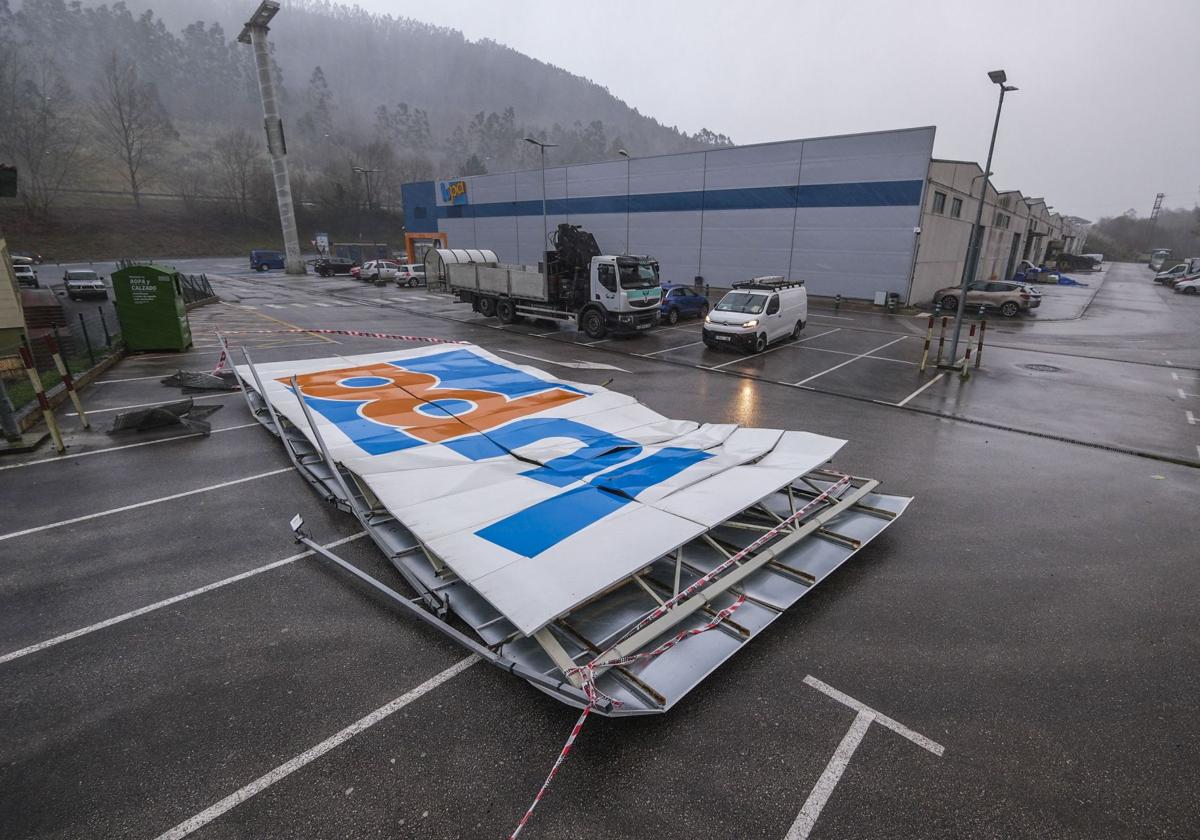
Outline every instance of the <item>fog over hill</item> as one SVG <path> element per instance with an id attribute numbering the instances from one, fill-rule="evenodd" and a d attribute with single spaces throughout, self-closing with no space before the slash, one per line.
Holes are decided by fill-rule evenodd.
<path id="1" fill-rule="evenodd" d="M 271 41 L 299 197 L 308 203 L 334 205 L 360 202 L 362 187 L 350 174 L 355 166 L 380 170 L 369 203 L 384 208 L 396 206 L 399 182 L 435 173 L 494 171 L 536 164 L 536 150 L 521 141 L 531 135 L 560 145 L 550 153 L 554 163 L 611 158 L 625 146 L 642 155 L 726 145 L 729 137 L 706 130 L 691 136 L 641 114 L 593 82 L 490 41 L 469 42 L 459 31 L 329 2 L 287 2 L 271 27 Z M 250 213 L 259 200 L 269 204 L 261 154 L 261 117 L 251 49 L 234 41 L 254 4 L 207 0 L 135 0 L 107 5 L 63 0 L 0 0 L 0 154 L 22 166 L 23 195 L 31 212 L 47 212 L 63 189 L 124 189 L 139 204 L 143 193 L 167 192 L 198 199 L 223 198 L 237 213 Z M 137 137 L 122 116 L 131 107 L 139 116 Z"/>

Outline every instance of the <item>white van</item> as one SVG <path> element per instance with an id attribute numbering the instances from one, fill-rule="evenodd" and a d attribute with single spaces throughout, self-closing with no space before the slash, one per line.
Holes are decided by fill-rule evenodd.
<path id="1" fill-rule="evenodd" d="M 788 337 L 797 338 L 807 322 L 807 293 L 802 281 L 785 280 L 782 276 L 769 276 L 735 284 L 706 317 L 702 333 L 703 343 L 712 348 L 729 346 L 761 353 L 771 343 Z"/>

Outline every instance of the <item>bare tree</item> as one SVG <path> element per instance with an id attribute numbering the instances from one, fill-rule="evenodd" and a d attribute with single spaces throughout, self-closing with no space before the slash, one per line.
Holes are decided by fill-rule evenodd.
<path id="1" fill-rule="evenodd" d="M 83 128 L 73 112 L 73 96 L 69 86 L 53 61 L 47 56 L 36 59 L 14 60 L 16 51 L 8 51 L 10 59 L 2 69 L 4 78 L 0 78 L 0 99 L 5 100 L 0 126 L 0 156 L 8 157 L 20 170 L 20 195 L 31 216 L 47 215 L 63 184 L 77 172 L 82 162 Z"/>
<path id="2" fill-rule="evenodd" d="M 120 59 L 115 50 L 104 64 L 100 81 L 94 90 L 91 114 L 99 130 L 97 138 L 102 148 L 122 166 L 136 205 L 141 207 L 141 189 L 163 158 L 169 142 L 177 136 L 153 82 L 142 79 L 135 64 L 131 61 Z"/>
<path id="3" fill-rule="evenodd" d="M 229 203 L 238 215 L 244 218 L 248 215 L 255 182 L 256 169 L 261 161 L 258 144 L 246 130 L 239 127 L 220 137 L 212 148 L 217 165 L 215 179 L 219 192 Z"/>

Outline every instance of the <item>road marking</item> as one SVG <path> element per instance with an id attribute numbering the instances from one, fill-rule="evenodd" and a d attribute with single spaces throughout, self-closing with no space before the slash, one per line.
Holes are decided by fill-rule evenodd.
<path id="1" fill-rule="evenodd" d="M 286 467 L 216 484 L 127 505 L 107 510 L 29 528 L 0 535 L 0 541 L 5 541 L 10 539 L 95 519 L 152 505 L 219 489 L 291 471 L 292 466 Z"/>
<path id="2" fill-rule="evenodd" d="M 1165 364 L 1169 366 L 1171 366 L 1174 364 L 1169 360 L 1165 360 Z"/>
<path id="3" fill-rule="evenodd" d="M 856 711 L 856 716 L 810 793 L 784 840 L 807 840 L 821 813 L 871 724 L 877 722 L 942 758 L 945 748 L 877 711 L 833 688 L 808 674 L 804 679 L 805 683 Z"/>
<path id="4" fill-rule="evenodd" d="M 792 384 L 797 385 L 802 385 L 807 383 L 828 373 L 850 364 L 859 359 L 870 356 L 870 354 L 886 348 L 903 340 L 909 336 L 901 336 L 901 337 L 858 355 L 839 364 Z"/>
<path id="5" fill-rule="evenodd" d="M 269 308 L 278 309 L 285 308 L 288 304 L 265 304 L 265 306 Z"/>
<path id="6" fill-rule="evenodd" d="M 819 334 L 794 341 L 784 341 L 778 344 L 774 347 L 749 356 L 744 356 L 713 366 L 705 366 L 710 370 L 716 370 L 737 362 L 761 357 L 780 349 L 793 346 L 828 335 L 841 330 L 843 328 L 838 327 Z"/>
<path id="7" fill-rule="evenodd" d="M 301 768 L 452 679 L 479 661 L 475 655 L 471 655 L 379 708 L 306 751 L 284 763 L 206 809 L 159 836 L 156 840 L 178 840 L 192 833 Z"/>
<path id="8" fill-rule="evenodd" d="M 857 318 L 842 316 L 823 315 L 813 312 L 810 317 L 815 317 L 831 319 L 844 320 L 857 320 Z"/>
<path id="9" fill-rule="evenodd" d="M 154 402 L 127 405 L 112 408 L 94 409 L 87 409 L 88 415 L 138 408 L 170 404 L 180 400 L 161 400 Z M 232 392 L 191 397 L 192 400 L 215 399 L 225 398 L 237 395 L 241 392 L 234 391 Z M 78 413 L 70 412 L 63 415 L 67 417 L 75 417 Z M 181 397 L 181 399 L 186 399 L 189 397 Z"/>
<path id="10" fill-rule="evenodd" d="M 60 462 L 65 460 L 139 447 L 205 436 L 198 432 L 158 439 L 62 455 L 55 456 L 8 465 L 0 466 L 0 471 L 9 470 L 38 464 Z M 210 434 L 214 434 L 262 425 L 257 422 L 251 422 L 212 430 Z"/>
<path id="11" fill-rule="evenodd" d="M 839 781 L 845 769 L 873 720 L 873 716 L 870 712 L 860 711 L 838 746 L 818 781 L 811 791 L 799 814 L 787 833 L 785 840 L 806 840 L 815 824 L 823 808 Z"/>
<path id="12" fill-rule="evenodd" d="M 908 402 L 939 381 L 945 376 L 945 372 L 940 373 L 934 378 L 910 394 L 901 401 L 894 404 L 898 407 L 902 407 L 908 403 Z"/>
<path id="13" fill-rule="evenodd" d="M 1196 419 L 1191 410 L 1185 410 L 1187 421 L 1190 425 L 1196 425 Z"/>
<path id="14" fill-rule="evenodd" d="M 553 360 L 509 350 L 501 349 L 497 349 L 493 352 L 498 352 L 560 366 L 577 369 L 604 370 L 612 370 L 629 373 L 630 371 L 616 366 L 600 363 L 582 361 L 568 362 Z"/>
<path id="15" fill-rule="evenodd" d="M 323 302 L 314 302 L 312 305 L 319 307 L 326 308 L 332 306 L 332 304 Z"/>
<path id="16" fill-rule="evenodd" d="M 1171 373 L 1172 380 L 1179 381 L 1179 377 L 1177 373 L 1173 371 Z"/>
<path id="17" fill-rule="evenodd" d="M 659 354 L 673 351 L 702 344 L 705 342 L 701 341 L 692 342 L 687 344 L 667 348 L 649 353 L 641 354 L 636 354 L 646 357 L 652 357 Z"/>
<path id="18" fill-rule="evenodd" d="M 1187 393 L 1181 388 L 1176 388 L 1177 391 L 1181 399 L 1185 399 L 1191 396 L 1198 396 L 1196 395 Z"/>
<path id="19" fill-rule="evenodd" d="M 804 679 L 805 683 L 854 710 L 868 712 L 873 716 L 873 720 L 939 757 L 944 756 L 945 748 L 941 745 L 905 726 L 876 710 L 871 708 L 816 678 L 808 674 Z"/>
<path id="20" fill-rule="evenodd" d="M 306 558 L 314 554 L 312 550 L 302 552 L 249 570 L 127 612 L 0 656 L 0 665 L 117 624 L 217 589 Z M 361 531 L 323 546 L 329 550 L 366 536 L 366 531 Z"/>
<path id="21" fill-rule="evenodd" d="M 133 381 L 140 381 L 152 379 L 159 379 L 163 378 L 162 374 L 155 375 L 117 379 L 96 380 L 92 384 L 97 385 L 106 384 L 121 383 Z"/>

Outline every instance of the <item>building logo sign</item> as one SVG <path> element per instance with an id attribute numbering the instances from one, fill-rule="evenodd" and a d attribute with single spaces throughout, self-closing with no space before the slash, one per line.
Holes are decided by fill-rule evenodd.
<path id="1" fill-rule="evenodd" d="M 370 455 L 382 455 L 431 444 L 442 445 L 473 461 L 513 455 L 511 451 L 547 440 L 576 440 L 582 445 L 572 453 L 533 466 L 519 475 L 542 484 L 569 489 L 494 522 L 475 532 L 476 536 L 522 556 L 533 557 L 629 504 L 639 493 L 712 456 L 695 449 L 666 447 L 644 456 L 641 444 L 572 419 L 531 416 L 587 398 L 590 394 L 573 385 L 540 379 L 515 368 L 483 358 L 465 349 L 425 356 L 300 375 L 296 380 L 305 403 Z"/>
<path id="2" fill-rule="evenodd" d="M 460 180 L 445 182 L 440 182 L 440 186 L 443 202 L 450 205 L 466 205 L 468 202 L 468 190 L 466 180 Z"/>

